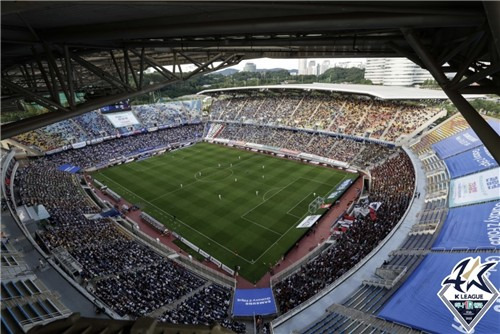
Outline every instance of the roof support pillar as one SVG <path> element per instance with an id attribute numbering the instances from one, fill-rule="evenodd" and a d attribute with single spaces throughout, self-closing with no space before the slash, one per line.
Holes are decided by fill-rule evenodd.
<path id="1" fill-rule="evenodd" d="M 498 163 L 500 164 L 500 151 L 498 147 L 500 140 L 499 136 L 486 121 L 470 104 L 460 93 L 457 89 L 450 88 L 450 82 L 441 69 L 431 54 L 422 44 L 411 29 L 402 29 L 405 37 L 408 43 L 419 57 L 422 62 L 433 76 L 445 93 L 457 108 Z"/>

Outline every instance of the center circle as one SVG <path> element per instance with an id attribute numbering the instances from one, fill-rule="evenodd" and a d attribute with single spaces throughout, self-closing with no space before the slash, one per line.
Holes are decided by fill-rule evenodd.
<path id="1" fill-rule="evenodd" d="M 232 169 L 228 168 L 209 167 L 203 169 L 199 171 L 194 174 L 195 179 L 196 179 L 201 182 L 218 182 L 223 180 L 229 177 L 234 173 Z"/>

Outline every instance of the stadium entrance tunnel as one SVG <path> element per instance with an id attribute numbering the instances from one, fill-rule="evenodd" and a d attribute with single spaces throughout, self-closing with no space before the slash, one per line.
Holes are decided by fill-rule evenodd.
<path id="1" fill-rule="evenodd" d="M 232 176 L 234 172 L 231 168 L 217 167 L 209 167 L 201 170 L 197 172 L 194 176 L 197 181 L 204 182 L 219 182 L 224 180 Z"/>

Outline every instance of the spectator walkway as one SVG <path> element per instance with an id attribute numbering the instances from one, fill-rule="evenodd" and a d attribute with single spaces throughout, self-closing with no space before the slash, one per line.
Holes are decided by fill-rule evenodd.
<path id="1" fill-rule="evenodd" d="M 202 290 L 208 287 L 213 283 L 209 281 L 208 280 L 205 284 L 185 295 L 173 302 L 165 305 L 147 314 L 147 316 L 154 318 L 157 318 L 167 311 L 170 311 L 176 309 L 178 305 L 182 304 L 184 301 L 190 298 L 195 295 Z"/>
<path id="2" fill-rule="evenodd" d="M 110 318 L 104 314 L 96 314 L 94 304 L 87 299 L 53 268 L 48 263 L 43 270 L 38 270 L 39 260 L 42 256 L 25 237 L 9 213 L 5 212 L 1 215 L 2 221 L 2 230 L 10 236 L 10 241 L 19 253 L 24 254 L 23 259 L 29 271 L 34 273 L 50 291 L 53 291 L 59 295 L 62 302 L 65 305 L 72 311 L 79 312 L 82 316 L 98 318 Z M 2 268 L 2 281 L 4 277 L 3 266 Z"/>

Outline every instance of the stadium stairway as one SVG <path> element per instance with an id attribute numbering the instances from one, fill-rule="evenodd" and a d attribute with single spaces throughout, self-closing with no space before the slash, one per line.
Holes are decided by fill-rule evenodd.
<path id="1" fill-rule="evenodd" d="M 347 101 L 343 101 L 341 107 L 337 110 L 335 110 L 335 117 L 332 117 L 332 119 L 330 123 L 324 128 L 330 130 L 331 130 L 334 125 L 335 125 L 337 121 L 337 117 L 336 116 L 342 112 L 344 108 L 347 103 Z"/>
<path id="2" fill-rule="evenodd" d="M 383 140 L 385 139 L 385 135 L 387 134 L 394 123 L 399 116 L 402 110 L 403 109 L 399 108 L 398 109 L 394 115 L 394 117 L 392 117 L 387 126 L 383 132 L 380 137 L 381 140 Z"/>
<path id="3" fill-rule="evenodd" d="M 19 302 L 13 306 L 2 305 L 1 315 L 2 321 L 2 332 L 7 333 L 14 333 L 25 332 L 35 325 L 48 323 L 54 320 L 67 317 L 71 312 L 60 303 L 53 299 L 49 298 L 41 299 L 42 298 L 27 302 Z"/>
<path id="4" fill-rule="evenodd" d="M 208 280 L 205 284 L 185 295 L 170 304 L 167 304 L 147 314 L 147 316 L 154 318 L 157 318 L 167 311 L 174 310 L 177 306 L 181 304 L 186 300 L 193 296 L 204 289 L 209 287 L 213 283 L 209 281 Z"/>

